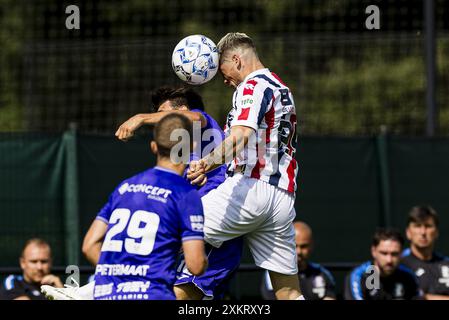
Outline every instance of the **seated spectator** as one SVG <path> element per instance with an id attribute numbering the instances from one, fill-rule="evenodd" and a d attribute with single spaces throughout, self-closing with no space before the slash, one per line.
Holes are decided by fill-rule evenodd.
<path id="1" fill-rule="evenodd" d="M 439 219 L 435 210 L 429 206 L 417 206 L 412 208 L 409 214 L 406 231 L 407 238 L 410 242 L 410 248 L 403 251 L 402 263 L 414 271 L 418 279 L 419 285 L 424 294 L 424 298 L 430 300 L 449 300 L 449 258 L 442 255 L 434 251 L 435 244 L 439 234 L 438 225 L 439 227 Z"/>
<path id="2" fill-rule="evenodd" d="M 334 278 L 328 270 L 316 263 L 308 262 L 313 249 L 312 229 L 306 224 L 302 222 L 294 222 L 298 270 L 298 274 L 301 292 L 306 300 L 333 300 L 336 298 Z M 265 272 L 261 287 L 261 291 L 262 295 L 265 300 L 275 300 L 275 297 L 268 272 Z"/>
<path id="3" fill-rule="evenodd" d="M 412 271 L 406 267 L 400 264 L 401 253 L 404 241 L 400 233 L 393 229 L 378 229 L 374 235 L 371 248 L 371 253 L 373 260 L 367 262 L 352 270 L 345 281 L 345 288 L 344 297 L 348 300 L 409 300 L 422 298 L 422 294 L 418 286 L 417 280 Z"/>
<path id="4" fill-rule="evenodd" d="M 52 260 L 51 255 L 51 248 L 47 242 L 38 238 L 34 238 L 27 241 L 22 251 L 20 259 L 20 264 L 23 274 L 21 275 L 10 275 L 4 280 L 3 285 L 0 289 L 0 300 L 46 300 L 45 296 L 40 291 L 40 285 L 47 284 L 59 287 L 63 287 L 61 280 L 56 276 L 50 273 Z"/>

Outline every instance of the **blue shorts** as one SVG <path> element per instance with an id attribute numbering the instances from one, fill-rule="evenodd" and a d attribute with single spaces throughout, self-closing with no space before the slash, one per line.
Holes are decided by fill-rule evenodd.
<path id="1" fill-rule="evenodd" d="M 239 267 L 243 249 L 243 237 L 239 237 L 231 240 L 225 241 L 218 249 L 206 243 L 206 252 L 208 259 L 208 267 L 204 274 L 200 276 L 194 276 L 190 273 L 185 265 L 184 258 L 182 254 L 177 270 L 177 279 L 174 285 L 192 283 L 204 293 L 206 299 L 222 299 L 228 288 L 230 281 Z"/>

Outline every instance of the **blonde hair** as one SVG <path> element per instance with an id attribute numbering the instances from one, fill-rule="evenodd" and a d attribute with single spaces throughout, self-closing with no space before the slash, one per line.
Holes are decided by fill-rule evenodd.
<path id="1" fill-rule="evenodd" d="M 234 32 L 233 33 L 229 33 L 222 37 L 217 46 L 218 52 L 222 56 L 228 52 L 241 49 L 241 50 L 250 49 L 257 55 L 256 48 L 252 39 L 244 33 Z"/>

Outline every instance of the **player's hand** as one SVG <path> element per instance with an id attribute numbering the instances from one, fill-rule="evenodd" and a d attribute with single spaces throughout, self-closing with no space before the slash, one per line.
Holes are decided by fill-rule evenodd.
<path id="1" fill-rule="evenodd" d="M 115 134 L 115 136 L 119 139 L 123 141 L 127 141 L 128 140 L 133 136 L 135 131 L 140 127 L 142 126 L 143 122 L 142 116 L 139 114 L 137 114 L 126 121 L 119 127 Z"/>
<path id="2" fill-rule="evenodd" d="M 204 186 L 207 182 L 207 176 L 205 174 L 201 174 L 195 179 L 191 180 L 191 184 L 196 185 L 198 185 L 200 187 Z"/>
<path id="3" fill-rule="evenodd" d="M 56 276 L 52 274 L 50 274 L 45 276 L 44 276 L 42 280 L 41 281 L 41 285 L 50 285 L 52 286 L 61 288 L 64 287 L 62 282 L 59 277 Z"/>
<path id="4" fill-rule="evenodd" d="M 191 161 L 190 164 L 189 168 L 187 172 L 187 177 L 191 182 L 191 184 L 202 186 L 207 182 L 207 178 L 205 170 L 206 163 L 202 160 L 198 160 L 200 161 Z"/>

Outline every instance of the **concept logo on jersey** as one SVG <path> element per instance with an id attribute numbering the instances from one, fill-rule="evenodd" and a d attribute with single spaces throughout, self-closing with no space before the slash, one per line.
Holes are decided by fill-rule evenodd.
<path id="1" fill-rule="evenodd" d="M 118 189 L 119 195 L 123 195 L 128 192 L 131 193 L 143 193 L 147 194 L 147 198 L 159 201 L 166 203 L 168 197 L 172 192 L 171 190 L 150 185 L 144 184 L 133 184 L 125 183 Z"/>

